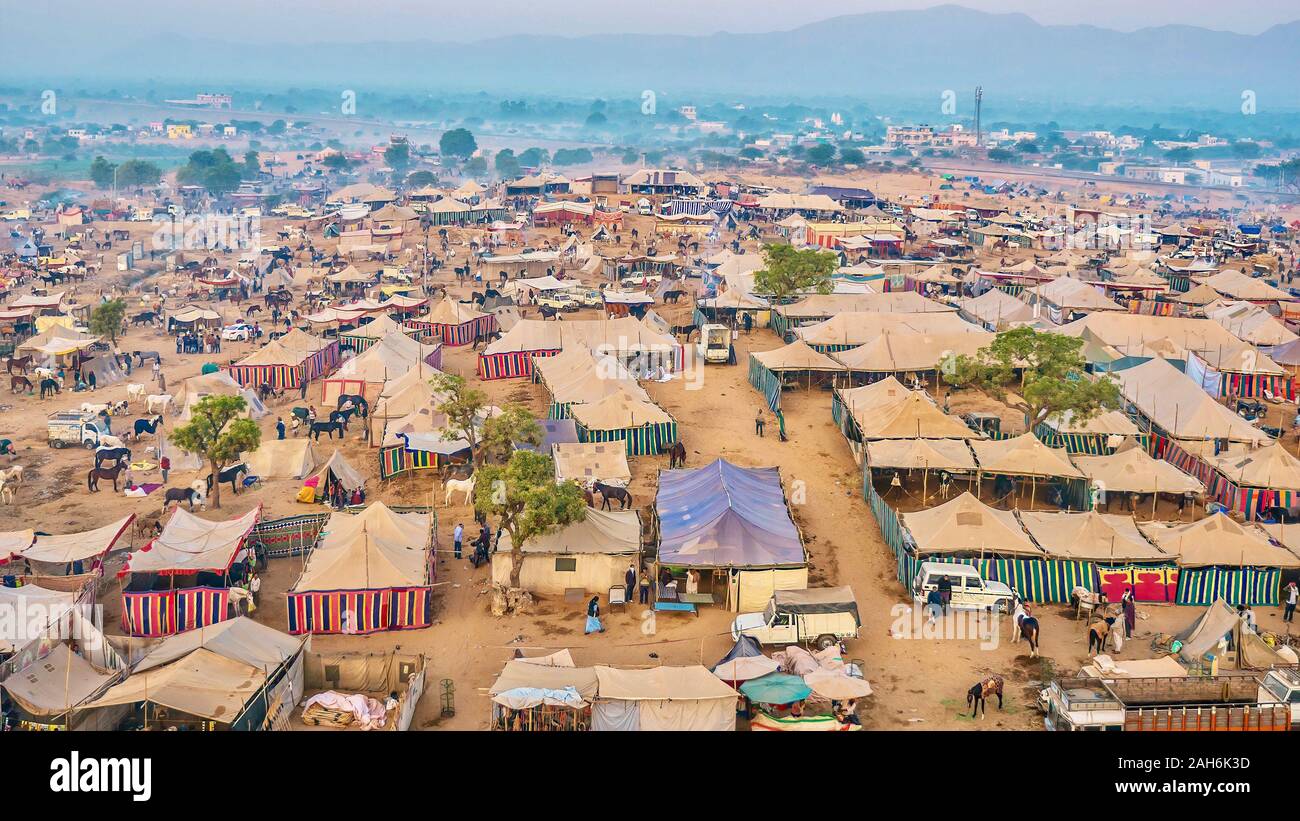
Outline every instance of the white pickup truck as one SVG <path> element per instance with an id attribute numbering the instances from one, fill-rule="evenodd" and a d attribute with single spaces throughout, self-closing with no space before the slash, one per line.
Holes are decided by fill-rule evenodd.
<path id="1" fill-rule="evenodd" d="M 851 586 L 776 591 L 762 612 L 741 614 L 733 622 L 731 633 L 734 641 L 741 635 L 750 635 L 762 644 L 781 645 L 812 643 L 819 649 L 825 649 L 846 638 L 856 638 L 861 624 L 858 608 Z"/>

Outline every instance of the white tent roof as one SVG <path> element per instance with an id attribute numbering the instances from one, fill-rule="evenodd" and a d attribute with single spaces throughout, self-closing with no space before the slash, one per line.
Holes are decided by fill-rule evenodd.
<path id="1" fill-rule="evenodd" d="M 260 518 L 261 505 L 237 518 L 218 522 L 207 521 L 177 506 L 160 535 L 143 547 L 129 554 L 125 568 L 132 572 L 191 573 L 202 571 L 223 572 L 228 569 L 237 551 Z"/>
<path id="2" fill-rule="evenodd" d="M 367 590 L 428 584 L 429 515 L 424 513 L 395 513 L 381 502 L 374 502 L 359 514 L 333 513 L 327 522 L 321 542 L 310 554 L 304 570 L 291 592 L 322 590 Z"/>

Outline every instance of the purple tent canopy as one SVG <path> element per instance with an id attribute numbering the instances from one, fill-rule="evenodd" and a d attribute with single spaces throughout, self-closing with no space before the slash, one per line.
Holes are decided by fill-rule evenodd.
<path id="1" fill-rule="evenodd" d="M 802 565 L 806 562 L 806 553 L 798 531 L 790 516 L 777 468 L 742 468 L 720 459 L 699 469 L 660 471 L 656 506 L 660 527 L 659 561 L 665 565 L 711 567 L 766 567 Z"/>

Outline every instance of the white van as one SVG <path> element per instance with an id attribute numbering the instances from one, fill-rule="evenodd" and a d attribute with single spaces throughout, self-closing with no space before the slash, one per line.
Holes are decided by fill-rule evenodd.
<path id="1" fill-rule="evenodd" d="M 927 561 L 921 563 L 913 583 L 914 600 L 924 605 L 929 592 L 938 589 L 940 578 L 948 578 L 952 585 L 951 607 L 963 609 L 982 609 L 995 608 L 998 612 L 1009 613 L 1012 606 L 1013 594 L 1010 588 L 1002 582 L 983 579 L 976 567 L 962 563 Z"/>

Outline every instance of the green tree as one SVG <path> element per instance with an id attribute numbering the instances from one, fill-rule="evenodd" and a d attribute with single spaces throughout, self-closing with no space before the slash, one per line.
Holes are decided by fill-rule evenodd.
<path id="1" fill-rule="evenodd" d="M 497 461 L 506 462 L 518 443 L 525 443 L 536 446 L 541 444 L 543 437 L 543 429 L 526 407 L 517 403 L 510 403 L 503 408 L 501 413 L 488 419 L 483 423 L 481 451 L 485 462 Z"/>
<path id="2" fill-rule="evenodd" d="M 232 163 L 214 167 L 208 170 L 203 179 L 203 185 L 213 196 L 218 197 L 224 196 L 237 188 L 242 180 L 242 174 L 238 166 Z"/>
<path id="3" fill-rule="evenodd" d="M 526 450 L 514 451 L 505 465 L 486 465 L 478 469 L 474 493 L 474 508 L 481 514 L 496 516 L 511 540 L 511 562 L 510 587 L 519 587 L 524 546 L 531 540 L 557 529 L 585 519 L 587 510 L 584 493 L 577 483 L 572 480 L 556 483 L 553 460 L 549 456 Z"/>
<path id="4" fill-rule="evenodd" d="M 462 128 L 457 128 L 446 131 L 442 134 L 439 141 L 439 150 L 442 155 L 452 157 L 467 158 L 474 154 L 478 147 L 475 138 L 469 130 Z"/>
<path id="5" fill-rule="evenodd" d="M 1191 149 L 1185 146 L 1182 146 L 1168 150 L 1164 153 L 1165 158 L 1173 162 L 1185 162 L 1190 161 L 1192 157 L 1192 153 Z"/>
<path id="6" fill-rule="evenodd" d="M 139 187 L 156 185 L 162 177 L 162 169 L 152 162 L 134 159 L 123 162 L 118 170 L 118 184 L 127 187 Z"/>
<path id="7" fill-rule="evenodd" d="M 553 164 L 557 166 L 574 165 L 589 163 L 593 161 L 593 154 L 589 149 L 583 148 L 575 149 L 558 149 L 554 154 L 552 158 Z"/>
<path id="8" fill-rule="evenodd" d="M 518 155 L 518 159 L 521 166 L 535 168 L 540 167 L 550 161 L 550 155 L 548 151 L 542 148 L 537 147 L 533 147 L 524 151 Z"/>
<path id="9" fill-rule="evenodd" d="M 433 184 L 436 180 L 435 176 L 432 172 L 425 170 L 410 173 L 406 179 L 406 186 L 410 188 L 419 188 Z"/>
<path id="10" fill-rule="evenodd" d="M 108 336 L 115 346 L 117 340 L 117 336 L 121 331 L 127 305 L 123 299 L 118 298 L 102 302 L 93 309 L 91 313 L 88 326 L 91 332 L 99 337 Z"/>
<path id="11" fill-rule="evenodd" d="M 1013 152 L 1006 149 L 996 148 L 988 151 L 988 159 L 997 162 L 1006 162 L 1012 160 L 1015 156 Z"/>
<path id="12" fill-rule="evenodd" d="M 521 164 L 512 149 L 503 149 L 495 155 L 494 162 L 494 166 L 498 174 L 504 179 L 514 179 L 520 176 L 521 172 Z"/>
<path id="13" fill-rule="evenodd" d="M 767 244 L 763 249 L 766 266 L 755 273 L 755 291 L 770 295 L 774 301 L 780 301 L 794 294 L 812 291 L 822 294 L 829 294 L 832 289 L 831 276 L 839 265 L 836 253 L 814 249 L 800 250 L 786 244 Z"/>
<path id="14" fill-rule="evenodd" d="M 849 147 L 841 150 L 840 155 L 840 161 L 845 164 L 860 165 L 865 164 L 865 155 L 863 151 L 856 148 Z"/>
<path id="15" fill-rule="evenodd" d="M 827 143 L 821 142 L 807 149 L 805 156 L 808 162 L 818 165 L 826 165 L 835 159 L 836 151 L 835 147 Z"/>
<path id="16" fill-rule="evenodd" d="M 350 167 L 350 163 L 346 157 L 341 153 L 330 153 L 322 160 L 322 164 L 327 168 L 337 171 L 345 170 Z"/>
<path id="17" fill-rule="evenodd" d="M 242 179 L 255 180 L 260 176 L 261 168 L 259 153 L 254 150 L 250 150 L 245 153 L 243 161 L 243 168 L 241 173 Z"/>
<path id="18" fill-rule="evenodd" d="M 481 156 L 476 156 L 469 159 L 464 168 L 467 173 L 474 176 L 481 176 L 487 172 L 487 162 L 485 158 Z"/>
<path id="19" fill-rule="evenodd" d="M 385 148 L 384 156 L 386 164 L 396 172 L 401 173 L 410 165 L 410 145 L 405 142 L 391 143 L 386 150 Z"/>
<path id="20" fill-rule="evenodd" d="M 260 446 L 261 430 L 255 422 L 244 415 L 247 409 L 247 401 L 240 395 L 214 395 L 201 398 L 191 409 L 191 421 L 174 429 L 170 438 L 177 447 L 203 457 L 208 461 L 213 478 L 212 500 L 214 509 L 220 509 L 220 482 L 215 481 L 222 465 L 238 459 L 242 453 L 256 450 Z"/>
<path id="21" fill-rule="evenodd" d="M 98 188 L 108 188 L 113 184 L 116 165 L 108 162 L 103 156 L 96 156 L 90 165 L 89 174 L 91 179 Z"/>
<path id="22" fill-rule="evenodd" d="M 585 119 L 585 126 L 588 128 L 599 128 L 605 126 L 608 122 L 606 115 L 598 111 L 594 111 Z"/>
<path id="23" fill-rule="evenodd" d="M 472 467 L 477 465 L 480 430 L 489 412 L 488 396 L 483 391 L 470 387 L 464 377 L 452 374 L 441 374 L 431 378 L 430 383 L 436 393 L 443 397 L 435 408 L 447 417 L 447 428 L 470 445 L 470 462 Z"/>
<path id="24" fill-rule="evenodd" d="M 1049 416 L 1068 412 L 1076 422 L 1085 422 L 1104 410 L 1117 409 L 1122 406 L 1122 398 L 1116 382 L 1108 377 L 1093 379 L 1084 371 L 1086 363 L 1082 353 L 1083 339 L 1021 327 L 998 334 L 992 343 L 972 356 L 956 356 L 941 369 L 946 382 L 959 387 L 972 385 L 1024 412 L 1030 431 Z"/>
<path id="25" fill-rule="evenodd" d="M 739 153 L 740 158 L 755 160 L 764 157 L 764 152 L 756 147 L 750 146 L 741 149 Z"/>

